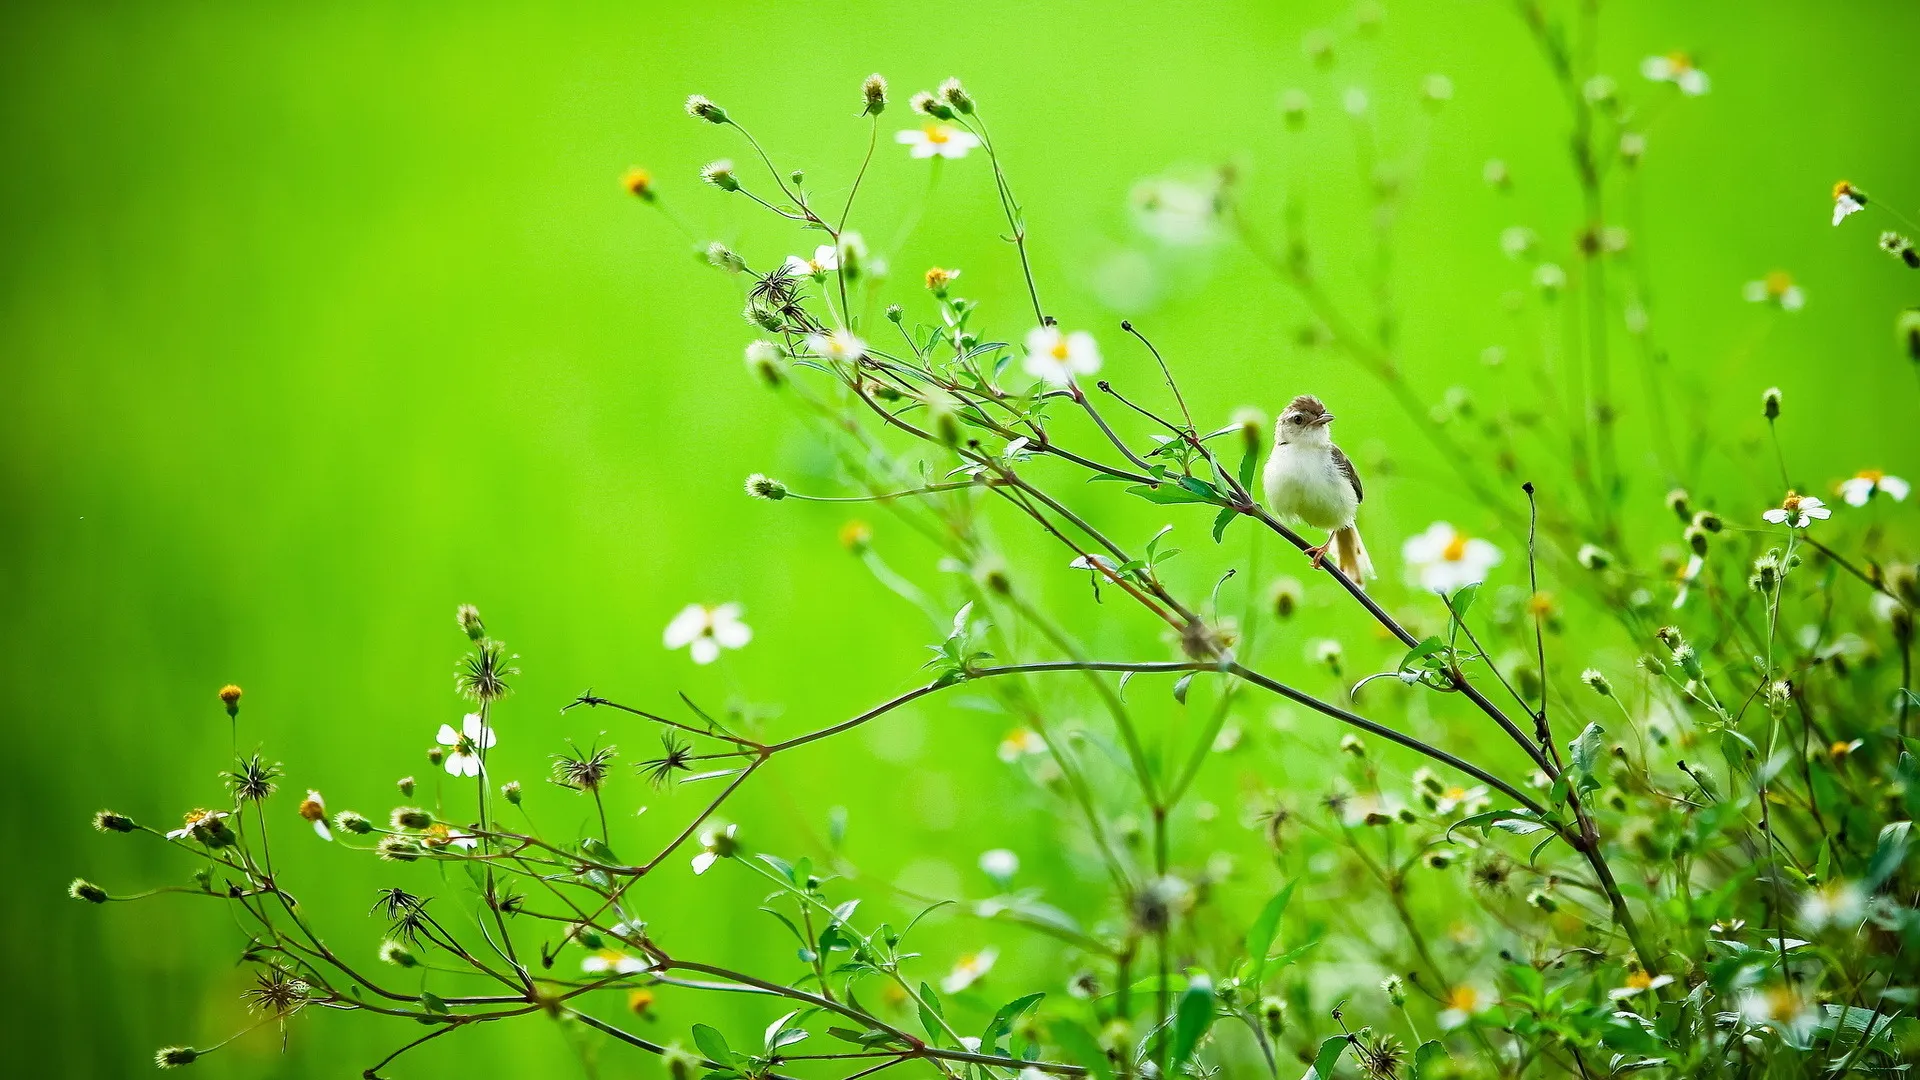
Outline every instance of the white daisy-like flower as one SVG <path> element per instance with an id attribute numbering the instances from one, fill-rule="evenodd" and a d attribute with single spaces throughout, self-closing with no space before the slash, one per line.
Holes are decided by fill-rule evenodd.
<path id="1" fill-rule="evenodd" d="M 703 665 L 711 663 L 719 657 L 723 648 L 740 649 L 751 641 L 753 631 L 741 620 L 742 606 L 736 603 L 729 603 L 710 608 L 698 603 L 685 606 L 663 631 L 663 646 L 670 650 L 688 648 L 693 662 Z"/>
<path id="2" fill-rule="evenodd" d="M 477 712 L 464 715 L 461 729 L 456 731 L 450 724 L 443 724 L 436 737 L 438 744 L 451 748 L 445 756 L 444 765 L 450 775 L 471 777 L 480 775 L 482 768 L 480 752 L 494 746 L 498 736 Z"/>
<path id="3" fill-rule="evenodd" d="M 1818 1021 L 1819 1015 L 1808 1000 L 1786 985 L 1776 985 L 1763 990 L 1747 989 L 1741 996 L 1738 1007 L 1739 1016 L 1748 1024 L 1789 1035 L 1804 1035 L 1810 1033 Z"/>
<path id="4" fill-rule="evenodd" d="M 1465 788 L 1456 785 L 1446 788 L 1438 797 L 1435 807 L 1436 813 L 1444 816 L 1453 814 L 1457 811 L 1467 817 L 1480 812 L 1489 804 L 1489 789 L 1484 786 Z"/>
<path id="5" fill-rule="evenodd" d="M 709 830 L 701 835 L 700 840 L 703 850 L 692 858 L 692 868 L 696 875 L 704 874 L 718 859 L 732 856 L 737 850 L 737 825 L 730 824 L 723 829 Z"/>
<path id="6" fill-rule="evenodd" d="M 1064 387 L 1072 384 L 1076 375 L 1092 375 L 1101 368 L 1101 358 L 1092 334 L 1079 330 L 1066 335 L 1056 326 L 1046 325 L 1034 328 L 1025 336 L 1026 355 L 1024 367 L 1028 374 L 1050 385 Z"/>
<path id="7" fill-rule="evenodd" d="M 1867 197 L 1847 181 L 1843 180 L 1836 183 L 1833 188 L 1833 196 L 1834 202 L 1832 218 L 1832 224 L 1837 227 L 1847 217 L 1864 209 L 1867 202 Z"/>
<path id="8" fill-rule="evenodd" d="M 1780 507 L 1767 510 L 1762 515 L 1763 519 L 1772 524 L 1785 524 L 1792 528 L 1806 528 L 1815 520 L 1828 518 L 1832 513 L 1819 498 L 1812 496 L 1803 496 L 1789 490 Z"/>
<path id="9" fill-rule="evenodd" d="M 1875 493 L 1882 493 L 1897 501 L 1904 501 L 1910 492 L 1910 487 L 1907 481 L 1878 470 L 1863 470 L 1840 483 L 1838 489 L 1847 504 L 1858 507 L 1866 505 Z"/>
<path id="10" fill-rule="evenodd" d="M 204 828 L 210 833 L 218 832 L 229 813 L 224 811 L 195 810 L 187 814 L 182 827 L 165 833 L 168 840 L 186 839 L 193 836 L 196 829 Z"/>
<path id="11" fill-rule="evenodd" d="M 1857 925 L 1866 915 L 1867 895 L 1857 884 L 1845 881 L 1832 881 L 1810 890 L 1802 900 L 1799 918 L 1811 929 L 1816 931 L 1830 926 L 1839 929 L 1846 929 Z"/>
<path id="12" fill-rule="evenodd" d="M 328 823 L 326 809 L 320 792 L 310 789 L 307 793 L 306 799 L 299 804 L 297 811 L 300 817 L 312 823 L 317 834 L 324 840 L 332 841 L 333 835 Z"/>
<path id="13" fill-rule="evenodd" d="M 1468 585 L 1483 582 L 1491 569 L 1503 560 L 1500 551 L 1488 541 L 1466 535 L 1445 522 L 1436 522 L 1424 532 L 1408 539 L 1403 546 L 1402 554 L 1408 565 L 1409 579 L 1424 589 L 1444 595 L 1451 594 Z"/>
<path id="14" fill-rule="evenodd" d="M 1749 303 L 1770 303 L 1786 311 L 1797 311 L 1804 307 L 1805 298 L 1804 292 L 1787 272 L 1777 270 L 1769 273 L 1762 279 L 1750 281 L 1744 286 L 1743 295 Z"/>
<path id="15" fill-rule="evenodd" d="M 1462 1026 L 1474 1016 L 1484 1011 L 1493 1004 L 1493 995 L 1477 987 L 1465 983 L 1449 989 L 1442 1000 L 1444 1007 L 1437 1019 L 1442 1029 L 1449 1030 Z"/>
<path id="16" fill-rule="evenodd" d="M 1641 66 L 1641 73 L 1649 80 L 1672 83 L 1689 96 L 1702 95 L 1710 90 L 1710 81 L 1707 75 L 1697 67 L 1689 54 L 1679 51 L 1659 56 L 1650 56 L 1644 59 Z"/>
<path id="17" fill-rule="evenodd" d="M 917 129 L 901 130 L 896 135 L 896 142 L 910 147 L 910 157 L 917 159 L 934 158 L 958 159 L 966 156 L 969 151 L 981 144 L 979 138 L 972 133 L 949 124 L 930 120 Z"/>
<path id="18" fill-rule="evenodd" d="M 610 974 L 625 975 L 646 972 L 652 966 L 646 959 L 613 948 L 606 948 L 597 951 L 584 958 L 581 965 L 583 972 L 590 974 Z"/>
<path id="19" fill-rule="evenodd" d="M 1658 989 L 1671 984 L 1675 980 L 1669 975 L 1652 976 L 1643 970 L 1635 970 L 1628 973 L 1623 985 L 1609 991 L 1610 998 L 1615 1001 L 1619 1001 Z"/>
<path id="20" fill-rule="evenodd" d="M 944 993 L 953 994 L 965 990 L 990 972 L 997 960 L 998 952 L 994 947 L 987 947 L 975 953 L 962 956 L 948 975 L 942 979 L 941 989 Z"/>
<path id="21" fill-rule="evenodd" d="M 978 861 L 980 869 L 998 882 L 1004 883 L 1019 871 L 1020 861 L 1016 853 L 1004 848 L 995 848 L 982 853 Z"/>
<path id="22" fill-rule="evenodd" d="M 1677 589 L 1672 606 L 1675 610 L 1683 607 L 1689 597 L 1691 586 L 1704 568 L 1704 558 L 1697 554 L 1692 554 L 1676 575 Z"/>
<path id="23" fill-rule="evenodd" d="M 1033 729 L 1026 727 L 1018 727 L 1009 732 L 999 744 L 998 757 L 1003 762 L 1011 764 L 1027 756 L 1046 754 L 1048 749 L 1045 740 Z"/>
<path id="24" fill-rule="evenodd" d="M 866 342 L 846 330 L 837 329 L 825 334 L 809 334 L 804 340 L 806 346 L 815 355 L 825 359 L 848 362 L 857 360 L 866 354 Z"/>
<path id="25" fill-rule="evenodd" d="M 839 268 L 838 249 L 833 245 L 819 245 L 811 258 L 798 255 L 790 255 L 785 262 L 785 267 L 792 275 L 821 277 Z"/>

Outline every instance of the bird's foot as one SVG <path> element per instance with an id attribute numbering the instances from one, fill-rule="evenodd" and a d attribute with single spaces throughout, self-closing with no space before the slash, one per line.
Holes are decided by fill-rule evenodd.
<path id="1" fill-rule="evenodd" d="M 1310 564 L 1313 569 L 1317 570 L 1322 568 L 1326 554 L 1333 543 L 1330 539 L 1327 543 L 1305 549 L 1304 552 L 1310 556 Z"/>

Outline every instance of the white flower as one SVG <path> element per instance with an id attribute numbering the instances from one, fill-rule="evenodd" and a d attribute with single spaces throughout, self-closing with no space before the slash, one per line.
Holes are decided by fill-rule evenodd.
<path id="1" fill-rule="evenodd" d="M 1748 989 L 1741 996 L 1738 1009 L 1741 1018 L 1749 1024 L 1788 1034 L 1806 1035 L 1810 1032 L 1819 1019 L 1811 1004 L 1788 986 L 1776 985 L 1763 991 Z"/>
<path id="2" fill-rule="evenodd" d="M 1031 728 L 1020 727 L 1012 730 L 1005 736 L 999 745 L 998 756 L 1001 761 L 1012 764 L 1024 756 L 1046 754 L 1048 749 L 1044 739 Z"/>
<path id="3" fill-rule="evenodd" d="M 1369 106 L 1369 99 L 1365 89 L 1357 86 L 1348 88 L 1343 95 L 1343 107 L 1348 114 L 1355 117 L 1364 116 Z"/>
<path id="4" fill-rule="evenodd" d="M 1677 610 L 1685 604 L 1690 594 L 1691 585 L 1698 577 L 1704 566 L 1704 558 L 1694 553 L 1678 573 L 1676 579 L 1678 587 L 1672 607 Z"/>
<path id="5" fill-rule="evenodd" d="M 1642 75 L 1653 81 L 1672 82 L 1686 95 L 1697 96 L 1706 93 L 1710 88 L 1710 81 L 1705 73 L 1696 67 L 1688 54 L 1677 51 L 1661 56 L 1650 56 L 1644 59 L 1641 66 Z"/>
<path id="6" fill-rule="evenodd" d="M 1775 524 L 1786 524 L 1791 528 L 1806 528 L 1815 520 L 1831 517 L 1831 512 L 1818 497 L 1801 496 L 1790 490 L 1780 507 L 1765 511 L 1762 516 L 1767 522 Z"/>
<path id="7" fill-rule="evenodd" d="M 1610 990 L 1609 995 L 1612 1000 L 1618 1001 L 1670 985 L 1675 980 L 1669 975 L 1651 976 L 1643 970 L 1634 970 L 1627 975 L 1624 985 Z"/>
<path id="8" fill-rule="evenodd" d="M 1808 892 L 1801 904 L 1800 918 L 1809 928 L 1816 931 L 1829 926 L 1839 929 L 1846 929 L 1856 926 L 1866 915 L 1866 894 L 1854 883 L 1834 880 Z"/>
<path id="9" fill-rule="evenodd" d="M 1845 502 L 1852 506 L 1865 506 L 1876 492 L 1884 493 L 1895 501 L 1905 501 L 1910 491 L 1910 485 L 1901 478 L 1889 475 L 1879 470 L 1863 470 L 1854 476 L 1841 482 L 1838 488 Z"/>
<path id="10" fill-rule="evenodd" d="M 1136 182 L 1129 193 L 1129 201 L 1136 222 L 1142 230 L 1159 241 L 1176 246 L 1195 246 L 1214 240 L 1218 233 L 1218 202 L 1220 183 L 1217 175 L 1210 175 L 1206 181 L 1194 182 L 1168 177 L 1147 178 Z"/>
<path id="11" fill-rule="evenodd" d="M 941 989 L 944 993 L 953 994 L 964 990 L 983 977 L 992 969 L 997 959 L 997 948 L 987 947 L 976 953 L 963 956 L 958 960 L 950 973 L 942 980 Z"/>
<path id="12" fill-rule="evenodd" d="M 980 144 L 979 138 L 972 133 L 938 121 L 929 121 L 920 128 L 899 131 L 896 135 L 896 142 L 910 147 L 910 157 L 917 159 L 937 157 L 951 159 L 963 158 L 972 149 Z"/>
<path id="13" fill-rule="evenodd" d="M 1446 1007 L 1440 1012 L 1437 1019 L 1443 1029 L 1450 1030 L 1464 1024 L 1473 1016 L 1486 1010 L 1492 1003 L 1491 995 L 1474 986 L 1463 984 L 1448 990 L 1442 1002 Z"/>
<path id="14" fill-rule="evenodd" d="M 822 276 L 839 268 L 838 252 L 834 245 L 819 245 L 811 259 L 798 255 L 790 255 L 784 264 L 788 271 L 797 276 Z"/>
<path id="15" fill-rule="evenodd" d="M 1747 282 L 1742 293 L 1746 300 L 1753 303 L 1771 303 L 1786 311 L 1799 311 L 1804 305 L 1804 292 L 1786 272 L 1777 270 L 1767 274 L 1763 279 Z"/>
<path id="16" fill-rule="evenodd" d="M 1837 227 L 1847 217 L 1864 209 L 1867 200 L 1866 196 L 1853 187 L 1849 182 L 1843 180 L 1836 183 L 1833 189 L 1834 202 L 1832 224 Z"/>
<path id="17" fill-rule="evenodd" d="M 693 871 L 697 875 L 703 874 L 720 858 L 732 856 L 737 849 L 736 833 L 737 825 L 729 825 L 722 830 L 710 830 L 702 834 L 700 838 L 703 850 L 692 858 Z"/>
<path id="18" fill-rule="evenodd" d="M 311 822 L 317 834 L 324 840 L 332 841 L 333 836 L 327 820 L 327 813 L 320 791 L 310 789 L 307 793 L 306 799 L 298 806 L 297 811 L 300 817 Z"/>
<path id="19" fill-rule="evenodd" d="M 1424 532 L 1408 539 L 1403 546 L 1402 554 L 1408 565 L 1410 580 L 1427 590 L 1445 595 L 1484 580 L 1491 569 L 1502 561 L 1502 555 L 1496 547 L 1484 539 L 1469 537 L 1446 522 L 1436 522 Z"/>
<path id="20" fill-rule="evenodd" d="M 695 663 L 705 665 L 717 659 L 723 648 L 738 649 L 748 644 L 753 636 L 750 628 L 739 619 L 743 609 L 737 603 L 728 603 L 711 608 L 698 604 L 689 604 L 669 623 L 663 634 L 663 645 L 670 650 L 687 647 Z"/>
<path id="21" fill-rule="evenodd" d="M 449 774 L 455 776 L 478 776 L 481 772 L 480 752 L 492 747 L 497 741 L 497 735 L 478 713 L 471 713 L 464 716 L 461 730 L 457 731 L 449 724 L 443 724 L 436 737 L 437 743 L 452 749 L 445 755 L 444 765 Z"/>
<path id="22" fill-rule="evenodd" d="M 625 975 L 645 972 L 651 965 L 646 959 L 634 956 L 617 949 L 606 948 L 596 951 L 582 960 L 582 971 L 591 974 L 609 974 Z"/>
<path id="23" fill-rule="evenodd" d="M 1484 786 L 1478 786 L 1468 789 L 1456 785 L 1445 789 L 1436 801 L 1435 812 L 1441 815 L 1451 815 L 1457 810 L 1468 816 L 1480 812 L 1489 802 L 1489 789 Z"/>
<path id="24" fill-rule="evenodd" d="M 1524 226 L 1511 226 L 1502 231 L 1500 241 L 1503 252 L 1510 258 L 1517 259 L 1531 250 L 1538 239 L 1534 231 Z"/>
<path id="25" fill-rule="evenodd" d="M 1056 325 L 1035 327 L 1027 334 L 1025 344 L 1027 352 L 1024 367 L 1027 373 L 1051 385 L 1064 387 L 1072 384 L 1074 376 L 1093 374 L 1099 370 L 1102 362 L 1093 336 L 1083 330 L 1064 335 Z"/>
<path id="26" fill-rule="evenodd" d="M 1018 872 L 1020 861 L 1017 855 L 1008 849 L 998 848 L 983 852 L 977 861 L 980 869 L 995 880 L 1004 883 Z"/>
<path id="27" fill-rule="evenodd" d="M 808 349 L 821 358 L 839 361 L 855 361 L 866 354 L 866 342 L 847 331 L 837 329 L 827 334 L 810 334 L 804 340 Z"/>

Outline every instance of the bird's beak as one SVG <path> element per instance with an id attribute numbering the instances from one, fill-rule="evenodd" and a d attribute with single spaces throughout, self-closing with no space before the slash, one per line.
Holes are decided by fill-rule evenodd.
<path id="1" fill-rule="evenodd" d="M 1314 421 L 1314 426 L 1319 426 L 1323 427 L 1331 423 L 1335 420 L 1335 416 L 1331 414 L 1324 414 Z"/>

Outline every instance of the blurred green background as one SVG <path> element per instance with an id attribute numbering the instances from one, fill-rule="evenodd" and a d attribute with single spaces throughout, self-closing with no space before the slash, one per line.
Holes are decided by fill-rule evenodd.
<path id="1" fill-rule="evenodd" d="M 678 692 L 778 706 L 781 731 L 829 722 L 915 684 L 930 625 L 877 584 L 836 542 L 840 508 L 747 501 L 739 480 L 758 469 L 828 492 L 832 472 L 805 427 L 743 372 L 737 283 L 696 263 L 687 238 L 618 188 L 628 165 L 647 165 L 677 215 L 762 265 L 814 243 L 695 181 L 698 165 L 744 148 L 680 112 L 690 91 L 716 98 L 820 192 L 842 192 L 866 137 L 856 87 L 874 69 L 893 80 L 892 132 L 912 90 L 962 75 L 986 111 L 1027 209 L 1048 309 L 1101 335 L 1113 379 L 1152 388 L 1151 365 L 1113 327 L 1131 315 L 1173 356 L 1202 424 L 1313 389 L 1342 416 L 1341 441 L 1378 463 L 1363 524 L 1390 578 L 1400 541 L 1438 516 L 1486 527 L 1370 377 L 1294 343 L 1303 309 L 1240 248 L 1160 260 L 1130 226 L 1126 194 L 1140 176 L 1232 160 L 1272 222 L 1285 192 L 1302 198 L 1322 265 L 1339 281 L 1373 256 L 1340 92 L 1368 88 L 1386 146 L 1409 159 L 1394 271 L 1410 374 L 1426 397 L 1523 379 L 1528 338 L 1502 301 L 1529 273 L 1500 252 L 1501 229 L 1526 224 L 1563 263 L 1577 219 L 1559 98 L 1510 7 L 1484 0 L 1388 5 L 1376 36 L 1362 40 L 1349 4 L 1128 5 L 983 1 L 952 9 L 905 4 L 12 4 L 0 35 L 0 703 L 10 764 L 0 795 L 8 880 L 0 888 L 0 961 L 12 984 L 0 1021 L 0 1059 L 20 1075 L 119 1076 L 145 1072 L 158 1045 L 214 1042 L 242 1023 L 237 929 L 218 905 L 181 896 L 95 910 L 62 895 L 76 873 L 121 892 L 185 878 L 191 866 L 158 843 L 92 834 L 87 816 L 106 805 L 157 825 L 218 798 L 228 732 L 213 691 L 229 679 L 246 686 L 241 737 L 288 765 L 276 846 L 289 880 L 340 949 L 370 959 L 380 927 L 362 916 L 378 884 L 433 890 L 430 867 L 384 868 L 311 840 L 290 809 L 308 785 L 339 807 L 383 813 L 442 721 L 454 718 L 455 604 L 476 602 L 525 668 L 500 721 L 495 780 L 522 778 L 547 824 L 584 812 L 575 797 L 539 782 L 562 739 L 607 733 L 634 760 L 653 736 L 560 706 L 584 688 L 660 708 Z M 1700 481 L 1745 491 L 1760 389 L 1785 388 L 1794 468 L 1824 483 L 1870 465 L 1915 475 L 1914 389 L 1889 324 L 1915 291 L 1871 245 L 1875 219 L 1829 227 L 1829 185 L 1844 176 L 1912 213 L 1920 154 L 1912 65 L 1885 44 L 1920 40 L 1914 4 L 1604 4 L 1601 62 L 1639 102 L 1665 96 L 1637 75 L 1641 56 L 1686 47 L 1714 78 L 1712 93 L 1667 104 L 1651 129 L 1634 242 L 1650 259 L 1656 328 L 1700 393 L 1683 401 L 1724 435 Z M 828 752 L 777 767 L 731 811 L 768 850 L 812 851 L 833 805 L 850 810 L 849 853 L 868 877 L 984 896 L 977 853 L 1006 845 L 1028 860 L 1021 879 L 1082 918 L 1053 805 L 993 756 L 1006 721 L 941 703 L 907 711 Z M 1024 331 L 1023 291 L 980 155 L 947 164 L 922 221 L 892 261 L 898 299 L 921 305 L 920 270 L 953 265 L 1004 336 Z M 646 893 L 652 923 L 778 973 L 791 964 L 745 875 L 675 869 Z M 265 1029 L 196 1067 L 211 1076 L 351 1076 L 412 1034 L 404 1025 L 330 1014 L 300 1018 L 285 1056 Z M 532 1021 L 442 1040 L 399 1067 L 401 1076 L 576 1074 L 580 1048 L 550 1022 Z M 1021 579 L 1057 598 L 1105 653 L 1159 657 L 1166 647 L 1139 617 L 1086 604 L 1084 585 L 1049 553 Z M 660 648 L 660 628 L 686 602 L 743 602 L 756 640 L 708 669 Z M 883 141 L 856 223 L 882 247 L 928 188 L 928 164 Z M 928 961 L 942 971 L 961 940 L 1000 942 L 1002 987 L 1058 988 L 1056 947 L 954 919 Z M 1279 742 L 1257 743 L 1206 779 L 1223 847 L 1238 847 L 1238 793 L 1277 781 Z M 1742 301 L 1742 284 L 1779 267 L 1807 289 L 1807 309 L 1790 316 Z M 628 782 L 614 806 L 656 834 L 701 793 L 658 796 Z M 931 555 L 872 514 L 881 551 L 902 571 L 938 588 Z M 642 1031 L 672 1039 L 707 1012 L 679 997 Z M 1276 101 L 1297 86 L 1314 101 L 1306 133 L 1284 131 Z M 1623 395 L 1630 460 L 1644 462 L 1645 416 L 1633 390 Z M 1274 670 L 1310 680 L 1294 626 L 1274 648 Z M 1429 72 L 1451 76 L 1455 97 L 1430 116 L 1416 98 Z M 1301 43 L 1315 29 L 1333 33 L 1336 70 L 1314 70 Z M 609 1052 L 601 1076 L 655 1075 L 655 1063 Z M 1379 651 L 1343 613 L 1312 636 L 1352 631 L 1351 652 Z M 1274 881 L 1254 860 L 1240 889 L 1256 904 Z M 1510 194 L 1482 182 L 1487 158 L 1508 162 Z M 1143 538 L 1161 513 L 1107 516 Z M 1203 518 L 1177 518 L 1189 549 L 1205 547 Z M 1296 760 L 1289 776 L 1310 799 L 1314 767 Z M 1510 346 L 1507 368 L 1482 366 L 1487 345 Z M 1657 473 L 1635 495 L 1657 514 Z M 1303 722 L 1308 746 L 1338 737 Z"/>

